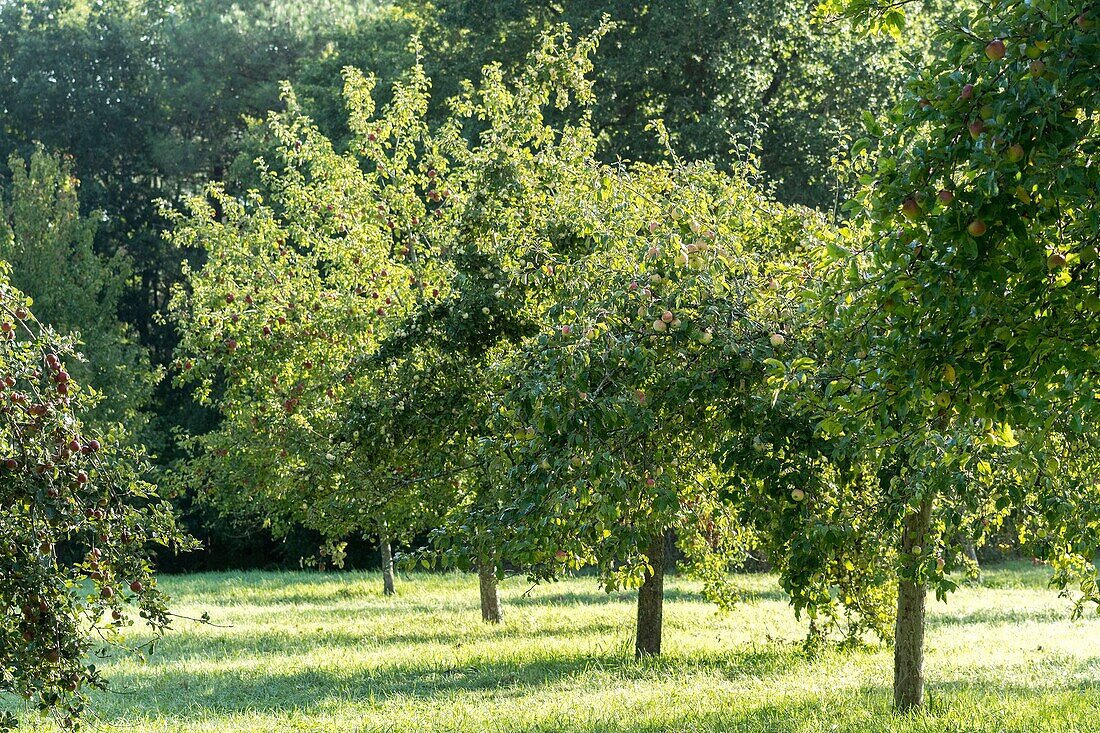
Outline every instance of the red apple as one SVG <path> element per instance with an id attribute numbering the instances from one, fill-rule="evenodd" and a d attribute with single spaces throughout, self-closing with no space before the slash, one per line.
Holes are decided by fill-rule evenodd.
<path id="1" fill-rule="evenodd" d="M 993 61 L 998 61 L 1004 58 L 1006 50 L 1004 42 L 999 39 L 995 39 L 985 46 L 985 50 L 986 56 Z"/>
<path id="2" fill-rule="evenodd" d="M 980 219 L 974 219 L 967 225 L 967 232 L 974 237 L 981 237 L 987 232 L 987 225 Z"/>

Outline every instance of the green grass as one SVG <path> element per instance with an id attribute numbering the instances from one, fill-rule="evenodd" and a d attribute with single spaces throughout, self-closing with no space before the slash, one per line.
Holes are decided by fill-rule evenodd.
<path id="1" fill-rule="evenodd" d="M 1046 572 L 1017 564 L 987 572 L 987 587 L 961 589 L 947 604 L 933 603 L 928 635 L 928 712 L 903 717 L 890 712 L 891 653 L 886 646 L 807 657 L 799 649 L 805 626 L 796 621 L 771 576 L 741 576 L 736 580 L 749 598 L 731 612 L 719 613 L 701 598 L 697 583 L 671 578 L 666 606 L 665 657 L 642 664 L 632 660 L 633 597 L 629 594 L 604 595 L 589 577 L 531 589 L 521 578 L 507 580 L 501 589 L 507 621 L 497 629 L 480 623 L 475 577 L 465 575 L 417 575 L 403 579 L 397 598 L 383 598 L 377 574 L 258 573 L 197 575 L 162 579 L 182 614 L 208 613 L 226 629 L 181 622 L 147 664 L 124 658 L 106 665 L 117 691 L 95 698 L 103 725 L 126 733 L 374 732 L 485 732 L 836 731 L 1100 732 L 1100 618 L 1071 622 L 1069 603 L 1045 588 Z M 49 730 L 42 721 L 32 718 L 22 731 Z"/>

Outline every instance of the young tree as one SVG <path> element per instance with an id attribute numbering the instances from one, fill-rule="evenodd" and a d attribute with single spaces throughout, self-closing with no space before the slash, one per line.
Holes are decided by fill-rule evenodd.
<path id="1" fill-rule="evenodd" d="M 487 421 L 487 355 L 515 340 L 545 301 L 524 251 L 544 244 L 556 186 L 569 189 L 593 144 L 585 127 L 558 132 L 543 123 L 543 109 L 587 92 L 584 74 L 595 37 L 573 45 L 548 36 L 534 52 L 530 66 L 511 84 L 491 66 L 477 89 L 456 100 L 454 119 L 432 130 L 425 120 L 429 83 L 419 66 L 394 88 L 393 101 L 375 117 L 371 81 L 348 70 L 346 90 L 354 139 L 350 151 L 339 155 L 288 96 L 289 112 L 271 116 L 267 128 L 280 158 L 275 164 L 260 163 L 265 192 L 242 202 L 212 189 L 219 213 L 206 200 L 194 199 L 189 217 L 177 217 L 175 241 L 210 254 L 204 269 L 189 271 L 190 293 L 178 292 L 175 309 L 184 335 L 180 355 L 184 379 L 200 382 L 200 399 L 219 409 L 225 419 L 220 429 L 200 440 L 208 450 L 201 460 L 249 490 L 221 494 L 227 506 L 253 501 L 256 491 L 267 498 L 259 508 L 281 527 L 299 521 L 335 541 L 351 533 L 387 529 L 407 541 L 443 514 L 475 502 L 485 479 L 471 459 Z M 499 559 L 490 547 L 464 559 L 478 564 L 487 606 L 492 606 Z M 528 288 L 505 292 L 495 278 L 522 269 Z M 486 607 L 487 621 L 500 615 Z"/>
<path id="2" fill-rule="evenodd" d="M 593 164 L 585 179 L 587 191 L 577 198 L 559 198 L 555 205 L 582 257 L 546 249 L 535 258 L 559 281 L 559 292 L 538 333 L 526 338 L 515 352 L 500 354 L 494 365 L 507 389 L 498 397 L 493 426 L 497 439 L 485 443 L 497 497 L 473 521 L 502 545 L 503 555 L 531 568 L 534 579 L 553 578 L 570 567 L 595 565 L 606 588 L 640 587 L 636 651 L 639 658 L 660 653 L 666 538 L 674 534 L 689 552 L 687 561 L 714 581 L 752 545 L 752 525 L 743 523 L 739 477 L 723 473 L 720 464 L 723 447 L 735 436 L 752 435 L 766 393 L 767 363 L 784 354 L 787 333 L 797 326 L 796 303 L 781 292 L 779 278 L 798 277 L 804 248 L 816 247 L 828 229 L 806 210 L 782 208 L 756 191 L 745 177 L 673 160 L 661 165 L 622 168 Z"/>
<path id="3" fill-rule="evenodd" d="M 158 635 L 171 621 L 164 596 L 157 590 L 151 567 L 152 544 L 175 548 L 189 544 L 177 533 L 169 507 L 157 501 L 153 488 L 142 480 L 137 456 L 97 439 L 82 423 L 90 395 L 68 374 L 67 364 L 76 361 L 71 339 L 59 337 L 31 315 L 28 298 L 8 284 L 6 264 L 0 266 L 0 508 L 0 606 L 4 610 L 0 624 L 0 694 L 22 697 L 43 713 L 53 713 L 63 728 L 75 725 L 85 709 L 87 689 L 106 687 L 106 681 L 85 656 L 96 645 L 104 651 L 123 642 L 125 628 L 134 624 L 126 610 L 135 606 L 141 619 Z M 13 728 L 17 722 L 11 714 L 0 715 L 0 729 Z"/>

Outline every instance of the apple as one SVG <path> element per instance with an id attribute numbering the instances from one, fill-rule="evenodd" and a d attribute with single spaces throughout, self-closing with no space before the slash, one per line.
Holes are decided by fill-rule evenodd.
<path id="1" fill-rule="evenodd" d="M 639 403 L 645 403 L 646 399 L 646 394 L 644 390 L 640 389 L 635 390 L 635 396 Z"/>
<path id="2" fill-rule="evenodd" d="M 952 365 L 948 364 L 943 367 L 943 380 L 949 384 L 953 384 L 956 382 L 957 376 L 955 368 Z"/>
<path id="3" fill-rule="evenodd" d="M 638 289 L 639 285 L 637 281 L 632 281 L 629 286 L 629 290 L 631 291 L 635 291 Z"/>
<path id="4" fill-rule="evenodd" d="M 998 61 L 1004 58 L 1006 50 L 1004 42 L 1000 39 L 995 39 L 987 44 L 985 48 L 986 56 L 992 61 Z"/>
<path id="5" fill-rule="evenodd" d="M 979 118 L 969 123 L 968 128 L 971 137 L 975 139 L 981 135 L 985 128 L 984 122 Z"/>
<path id="6" fill-rule="evenodd" d="M 945 392 L 941 392 L 936 395 L 935 400 L 935 404 L 939 407 L 945 409 L 950 406 L 951 402 L 951 395 Z"/>
<path id="7" fill-rule="evenodd" d="M 713 333 L 709 330 L 702 332 L 699 338 L 699 341 L 704 344 L 709 344 L 713 339 Z"/>
<path id="8" fill-rule="evenodd" d="M 100 593 L 101 597 L 107 600 L 109 600 L 114 597 L 115 591 L 113 587 L 109 586 L 105 586 Z"/>
<path id="9" fill-rule="evenodd" d="M 667 329 L 667 325 L 662 319 L 658 319 L 653 321 L 652 326 L 653 330 L 657 332 L 665 332 Z"/>
<path id="10" fill-rule="evenodd" d="M 922 554 L 923 548 L 919 545 L 914 545 L 911 549 L 912 555 L 918 556 Z"/>
<path id="11" fill-rule="evenodd" d="M 777 348 L 783 346 L 785 342 L 785 338 L 783 334 L 779 333 L 774 333 L 770 336 L 769 340 L 772 347 Z"/>
<path id="12" fill-rule="evenodd" d="M 647 477 L 645 480 L 645 485 L 649 488 L 653 488 L 656 484 L 656 480 L 652 477 Z"/>
<path id="13" fill-rule="evenodd" d="M 904 200 L 901 208 L 903 215 L 910 220 L 914 220 L 918 218 L 921 212 L 920 207 L 915 198 L 909 197 Z"/>
<path id="14" fill-rule="evenodd" d="M 1065 266 L 1067 262 L 1065 255 L 1059 252 L 1054 252 L 1047 257 L 1047 267 L 1052 270 L 1058 270 Z"/>
<path id="15" fill-rule="evenodd" d="M 974 237 L 981 237 L 987 232 L 987 225 L 980 219 L 974 219 L 967 225 L 967 232 Z"/>
<path id="16" fill-rule="evenodd" d="M 1018 143 L 1015 143 L 1008 148 L 1006 152 L 1006 156 L 1009 161 L 1014 163 L 1022 160 L 1025 155 L 1025 151 L 1022 145 Z"/>
<path id="17" fill-rule="evenodd" d="M 1035 78 L 1041 77 L 1045 72 L 1045 63 L 1040 59 L 1035 59 L 1029 63 L 1029 72 L 1032 77 Z"/>
<path id="18" fill-rule="evenodd" d="M 805 492 L 801 489 L 795 489 L 791 491 L 791 498 L 796 502 L 800 502 L 804 500 L 805 496 Z"/>
<path id="19" fill-rule="evenodd" d="M 674 314 L 670 311 L 666 310 L 661 316 L 661 320 L 666 323 L 671 323 L 674 319 Z"/>
<path id="20" fill-rule="evenodd" d="M 954 195 L 953 192 L 947 189 L 942 189 L 938 192 L 937 196 L 940 202 L 947 204 L 951 203 L 954 199 Z"/>
<path id="21" fill-rule="evenodd" d="M 943 557 L 938 557 L 936 563 L 937 571 L 943 572 L 945 566 L 945 561 Z"/>
<path id="22" fill-rule="evenodd" d="M 961 89 L 960 93 L 959 98 L 963 100 L 970 100 L 973 96 L 974 88 L 973 84 L 968 83 L 964 85 Z"/>
<path id="23" fill-rule="evenodd" d="M 559 561 L 564 562 L 568 557 L 567 553 L 560 550 L 555 553 L 555 558 Z"/>

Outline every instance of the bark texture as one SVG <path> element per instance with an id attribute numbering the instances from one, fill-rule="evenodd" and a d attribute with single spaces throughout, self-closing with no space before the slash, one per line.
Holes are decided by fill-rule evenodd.
<path id="1" fill-rule="evenodd" d="M 392 550 L 389 538 L 383 534 L 380 540 L 379 547 L 383 578 L 383 585 L 384 595 L 391 596 L 395 594 L 394 574 L 392 554 Z"/>
<path id="2" fill-rule="evenodd" d="M 498 624 L 502 621 L 502 617 L 495 566 L 491 563 L 483 563 L 478 566 L 481 612 L 483 620 L 488 623 Z"/>
<path id="3" fill-rule="evenodd" d="M 665 559 L 665 535 L 661 534 L 653 537 L 650 542 L 647 555 L 652 572 L 648 574 L 638 594 L 637 630 L 636 643 L 636 658 L 659 655 L 661 651 L 663 612 L 663 598 Z"/>
<path id="4" fill-rule="evenodd" d="M 924 700 L 924 673 L 923 669 L 926 603 L 927 588 L 925 584 L 907 580 L 900 580 L 899 587 L 895 634 L 894 667 L 894 705 L 900 712 L 922 707 Z M 932 505 L 931 500 L 924 500 L 916 511 L 905 517 L 902 550 L 907 556 L 911 554 L 914 546 L 923 546 L 930 525 Z"/>

